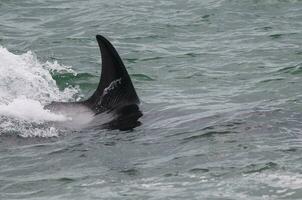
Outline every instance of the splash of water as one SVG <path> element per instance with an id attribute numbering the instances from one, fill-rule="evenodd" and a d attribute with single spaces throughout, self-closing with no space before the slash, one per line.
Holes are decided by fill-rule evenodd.
<path id="1" fill-rule="evenodd" d="M 69 118 L 61 114 L 56 114 L 44 109 L 43 106 L 53 101 L 67 101 L 73 99 L 73 96 L 79 92 L 76 88 L 69 87 L 62 91 L 60 91 L 50 73 L 51 71 L 55 71 L 59 72 L 64 71 L 73 72 L 71 68 L 67 66 L 61 65 L 56 62 L 53 63 L 49 62 L 41 63 L 31 51 L 20 55 L 16 55 L 10 52 L 5 48 L 0 46 L 0 134 L 14 133 L 26 137 L 37 136 L 48 137 L 57 136 L 59 132 L 56 128 L 47 126 L 47 122 L 70 120 Z"/>

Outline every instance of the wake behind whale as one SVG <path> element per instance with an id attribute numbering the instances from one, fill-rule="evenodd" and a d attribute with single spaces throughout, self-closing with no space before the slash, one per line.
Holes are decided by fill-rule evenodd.
<path id="1" fill-rule="evenodd" d="M 128 130 L 140 125 L 139 118 L 143 115 L 139 109 L 139 100 L 130 78 L 124 65 L 116 50 L 108 40 L 102 36 L 98 35 L 97 39 L 102 56 L 102 67 L 101 78 L 98 87 L 91 97 L 83 101 L 70 102 L 70 95 L 74 95 L 78 91 L 73 88 L 66 88 L 63 92 L 59 91 L 47 70 L 42 70 L 45 64 L 40 64 L 30 52 L 26 54 L 19 56 L 12 54 L 5 49 L 0 53 L 4 53 L 3 57 L 4 61 L 9 60 L 9 62 L 3 62 L 3 66 L 0 66 L 7 74 L 10 70 L 6 67 L 16 68 L 16 65 L 20 65 L 15 72 L 23 70 L 23 74 L 12 81 L 16 86 L 9 85 L 9 78 L 11 74 L 2 77 L 4 86 L 1 90 L 15 95 L 9 98 L 5 92 L 0 95 L 0 119 L 2 131 L 0 131 L 0 135 L 8 128 L 22 132 L 34 131 L 34 134 L 23 134 L 26 136 L 38 136 L 43 135 L 47 128 L 41 129 L 41 122 L 45 125 L 49 125 L 51 132 L 58 127 L 77 129 L 92 127 L 97 128 Z M 31 95 L 36 93 L 34 91 L 40 90 L 41 85 L 44 90 L 33 99 Z M 54 101 L 50 104 L 45 100 L 47 96 L 52 97 Z M 20 88 L 17 92 L 6 86 L 14 88 L 24 87 L 24 91 Z M 56 98 L 64 94 L 68 94 L 66 98 Z M 37 80 L 38 85 L 37 87 L 31 80 Z M 49 92 L 47 86 L 54 89 L 55 95 L 51 89 Z M 26 72 L 32 72 L 26 77 Z M 58 136 L 52 133 L 48 136 Z M 46 106 L 41 106 L 45 102 Z M 47 90 L 50 94 L 46 94 Z"/>

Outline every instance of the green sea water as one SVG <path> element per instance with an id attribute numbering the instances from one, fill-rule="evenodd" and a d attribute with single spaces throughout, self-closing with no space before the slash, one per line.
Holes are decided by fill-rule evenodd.
<path id="1" fill-rule="evenodd" d="M 301 0 L 171 0 L 79 1 L 49 0 L 0 0 L 0 200 L 18 199 L 44 200 L 72 199 L 76 200 L 93 199 L 154 199 L 253 200 L 302 199 L 302 4 Z M 86 98 L 93 93 L 99 81 L 101 66 L 100 54 L 95 38 L 96 34 L 104 35 L 113 43 L 123 60 L 141 100 L 141 108 L 144 114 L 141 119 L 142 125 L 132 131 L 98 130 L 62 131 L 45 122 L 49 119 L 61 120 L 61 116 L 54 116 L 44 111 L 42 106 L 52 100 L 72 101 Z"/>

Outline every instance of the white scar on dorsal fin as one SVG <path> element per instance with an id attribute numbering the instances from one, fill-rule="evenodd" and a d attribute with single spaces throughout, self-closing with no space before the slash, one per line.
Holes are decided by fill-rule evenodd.
<path id="1" fill-rule="evenodd" d="M 119 86 L 117 85 L 120 85 L 122 81 L 121 82 L 121 78 L 117 79 L 111 82 L 108 87 L 105 88 L 103 92 L 102 96 L 104 96 L 110 92 L 110 91 L 115 89 L 115 88 Z"/>

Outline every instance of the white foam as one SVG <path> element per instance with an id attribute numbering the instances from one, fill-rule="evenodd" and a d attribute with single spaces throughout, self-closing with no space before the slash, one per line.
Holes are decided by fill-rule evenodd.
<path id="1" fill-rule="evenodd" d="M 52 63 L 48 61 L 44 63 L 40 62 L 35 55 L 35 54 L 30 51 L 21 55 L 17 55 L 10 52 L 5 48 L 0 46 L 0 121 L 0 134 L 6 133 L 6 130 L 20 131 L 21 136 L 40 136 L 47 137 L 47 133 L 50 137 L 55 136 L 59 133 L 53 127 L 43 126 L 38 128 L 29 126 L 28 123 L 37 123 L 39 124 L 51 121 L 60 121 L 69 120 L 69 118 L 61 114 L 56 114 L 44 109 L 43 106 L 53 101 L 65 101 L 72 100 L 74 95 L 78 93 L 78 89 L 70 87 L 66 88 L 64 91 L 60 91 L 50 73 L 51 72 L 55 71 L 59 73 L 64 72 L 75 73 L 70 67 L 58 64 L 56 61 Z"/>
<path id="2" fill-rule="evenodd" d="M 55 80 L 54 80 L 49 72 L 54 70 L 61 71 L 66 67 L 63 65 L 59 66 L 56 62 L 52 64 L 50 62 L 42 63 L 39 62 L 34 54 L 30 51 L 24 54 L 20 55 L 16 55 L 10 52 L 6 49 L 0 46 L 0 102 L 6 101 L 6 102 L 10 101 L 18 96 L 22 95 L 30 99 L 38 100 L 40 102 L 44 104 L 53 101 L 63 100 L 67 100 L 71 98 L 77 91 L 73 88 L 68 88 L 63 91 L 64 92 L 60 91 L 56 84 Z M 65 68 L 69 71 L 72 70 L 68 67 Z"/>
<path id="3" fill-rule="evenodd" d="M 35 122 L 37 123 L 41 123 L 47 121 L 65 121 L 70 119 L 61 114 L 56 114 L 44 109 L 42 104 L 39 102 L 35 100 L 28 99 L 24 97 L 20 98 L 14 99 L 12 102 L 6 105 L 0 105 L 0 115 L 8 116 L 22 120 Z"/>

